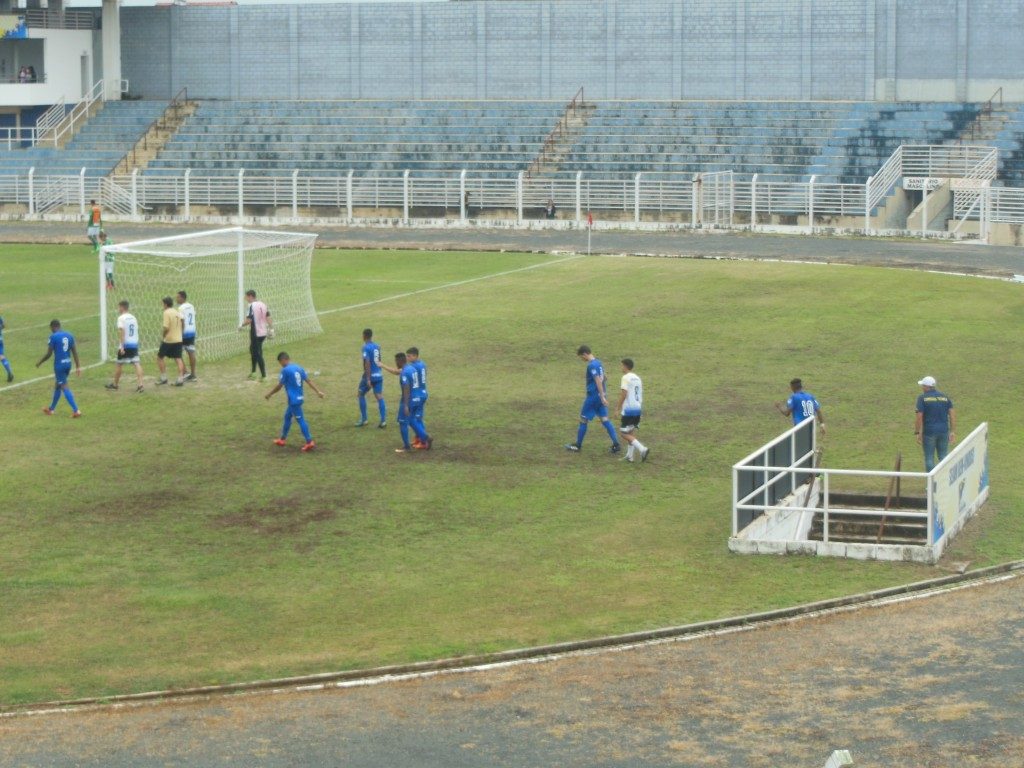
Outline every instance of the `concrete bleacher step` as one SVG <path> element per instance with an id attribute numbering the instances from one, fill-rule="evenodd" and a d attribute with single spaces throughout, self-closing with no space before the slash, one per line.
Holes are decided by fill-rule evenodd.
<path id="1" fill-rule="evenodd" d="M 922 519 L 909 520 L 882 514 L 868 516 L 843 514 L 842 507 L 831 507 L 829 515 L 830 520 L 829 541 L 852 543 L 876 543 L 900 545 L 922 545 L 927 543 L 927 522 Z M 822 541 L 824 537 L 824 512 L 817 512 L 814 517 L 808 537 L 812 540 Z M 903 511 L 920 511 L 912 509 L 893 509 L 892 513 Z"/>

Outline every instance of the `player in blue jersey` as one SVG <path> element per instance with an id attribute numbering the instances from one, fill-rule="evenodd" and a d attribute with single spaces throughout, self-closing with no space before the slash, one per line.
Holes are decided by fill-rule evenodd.
<path id="1" fill-rule="evenodd" d="M 366 394 L 372 390 L 377 401 L 379 416 L 378 428 L 382 429 L 386 427 L 386 405 L 383 396 L 383 374 L 381 365 L 380 346 L 373 341 L 373 330 L 367 327 L 363 332 L 362 363 L 363 369 L 358 388 L 357 396 L 360 412 L 360 420 L 355 426 L 363 427 L 368 421 Z"/>
<path id="2" fill-rule="evenodd" d="M 61 322 L 55 318 L 50 324 L 51 334 L 48 341 L 47 352 L 37 363 L 36 367 L 40 366 L 53 354 L 54 360 L 55 386 L 51 405 L 42 411 L 47 415 L 53 415 L 59 401 L 62 392 L 72 410 L 73 419 L 82 415 L 76 404 L 74 397 L 67 383 L 71 370 L 72 358 L 76 375 L 81 376 L 80 364 L 74 339 L 71 334 L 61 329 Z"/>
<path id="3" fill-rule="evenodd" d="M 822 431 L 825 429 L 822 412 L 819 403 L 813 395 L 803 390 L 802 379 L 795 378 L 790 381 L 792 394 L 785 403 L 776 403 L 776 409 L 785 416 L 792 416 L 794 426 L 809 418 L 816 418 Z"/>
<path id="4" fill-rule="evenodd" d="M 410 444 L 409 432 L 410 426 L 422 447 L 428 450 L 432 447 L 432 439 L 426 431 L 423 421 L 423 407 L 427 397 L 426 389 L 425 364 L 418 360 L 418 349 L 412 346 L 408 352 L 396 354 L 395 360 L 401 385 L 402 397 L 398 420 L 403 447 L 396 449 L 396 453 L 412 452 L 416 446 Z"/>
<path id="5" fill-rule="evenodd" d="M 608 417 L 608 403 L 606 393 L 605 376 L 602 364 L 587 345 L 580 345 L 576 354 L 587 364 L 586 375 L 586 396 L 581 409 L 576 442 L 565 445 L 566 450 L 573 452 L 580 452 L 590 420 L 598 416 L 612 440 L 611 453 L 618 454 L 621 449 L 614 426 Z"/>
<path id="6" fill-rule="evenodd" d="M 321 399 L 325 396 L 308 377 L 306 371 L 296 363 L 291 363 L 289 355 L 284 351 L 276 356 L 281 368 L 278 383 L 264 396 L 267 400 L 284 387 L 288 400 L 280 438 L 273 441 L 278 446 L 284 447 L 293 417 L 298 424 L 306 442 L 300 450 L 307 453 L 316 447 L 304 416 L 303 410 L 304 396 L 303 385 L 308 385 Z"/>
<path id="7" fill-rule="evenodd" d="M 0 364 L 2 364 L 7 374 L 7 381 L 8 383 L 12 382 L 14 378 L 10 364 L 4 353 L 4 340 L 3 338 L 4 322 L 2 317 L 0 317 Z"/>

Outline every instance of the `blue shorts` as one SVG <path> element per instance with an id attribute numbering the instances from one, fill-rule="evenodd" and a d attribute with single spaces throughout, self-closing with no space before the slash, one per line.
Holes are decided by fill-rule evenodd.
<path id="1" fill-rule="evenodd" d="M 580 418 L 586 421 L 589 421 L 596 417 L 607 418 L 608 412 L 607 406 L 603 404 L 600 398 L 587 397 L 585 400 L 581 409 Z"/>
<path id="2" fill-rule="evenodd" d="M 423 416 L 425 401 L 417 398 L 412 398 L 409 403 L 409 415 L 406 417 L 408 422 L 423 420 Z M 404 412 L 404 405 L 400 411 Z"/>
<path id="3" fill-rule="evenodd" d="M 303 409 L 303 403 L 292 404 L 290 403 L 286 409 L 285 416 L 289 415 L 293 417 L 297 420 L 304 418 Z"/>
<path id="4" fill-rule="evenodd" d="M 63 366 L 55 366 L 54 371 L 56 385 L 64 385 L 67 383 L 71 370 L 71 365 Z"/>
<path id="5" fill-rule="evenodd" d="M 365 378 L 365 376 L 360 378 L 358 390 L 360 395 L 364 395 L 368 393 L 372 387 L 373 392 L 376 394 L 381 394 L 383 390 L 383 376 L 378 377 L 374 376 L 371 377 L 371 385 L 367 385 Z"/>

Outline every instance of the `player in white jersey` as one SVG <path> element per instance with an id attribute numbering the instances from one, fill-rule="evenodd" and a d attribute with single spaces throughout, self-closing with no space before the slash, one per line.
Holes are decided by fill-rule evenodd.
<path id="1" fill-rule="evenodd" d="M 636 435 L 641 418 L 643 391 L 641 378 L 633 371 L 634 361 L 629 358 L 621 359 L 623 375 L 621 380 L 618 410 L 621 416 L 620 431 L 624 439 L 628 444 L 625 461 L 634 462 L 634 457 L 638 451 L 641 462 L 646 461 L 651 450 L 641 443 Z"/>
<path id="2" fill-rule="evenodd" d="M 118 303 L 119 313 L 117 320 L 118 338 L 118 351 L 115 370 L 112 383 L 106 385 L 106 389 L 118 390 L 124 364 L 132 364 L 136 370 L 137 384 L 136 392 L 143 392 L 143 372 L 140 361 L 139 350 L 140 338 L 138 320 L 129 312 L 129 303 L 126 299 Z"/>
<path id="3" fill-rule="evenodd" d="M 183 348 L 188 354 L 190 374 L 185 377 L 185 381 L 197 382 L 196 371 L 196 351 L 195 347 L 196 333 L 196 314 L 194 306 L 188 302 L 186 292 L 182 290 L 177 292 L 176 298 L 179 312 L 182 316 L 183 328 Z"/>

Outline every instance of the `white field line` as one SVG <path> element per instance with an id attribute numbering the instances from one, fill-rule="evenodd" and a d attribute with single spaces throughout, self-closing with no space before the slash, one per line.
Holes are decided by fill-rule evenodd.
<path id="1" fill-rule="evenodd" d="M 20 381 L 0 387 L 0 393 L 18 388 L 42 381 L 53 380 L 54 376 L 52 372 L 48 375 L 42 376 Z M 88 370 L 107 364 L 100 362 L 90 364 L 81 367 L 82 371 Z M 71 376 L 68 380 L 70 386 L 75 377 Z"/>
<path id="2" fill-rule="evenodd" d="M 26 326 L 21 326 L 13 328 L 4 328 L 4 335 L 12 333 L 41 328 L 49 328 L 49 322 Z M 61 320 L 62 324 L 74 323 L 78 321 L 94 319 L 99 317 L 99 313 L 90 315 L 71 318 Z"/>
<path id="3" fill-rule="evenodd" d="M 278 687 L 226 692 L 222 694 L 207 692 L 172 698 L 62 706 L 58 704 L 48 707 L 31 710 L 0 712 L 0 723 L 3 719 L 47 715 L 69 715 L 77 712 L 110 711 L 151 706 L 171 706 L 209 700 L 220 695 L 234 697 L 322 691 L 326 690 L 368 687 L 404 681 L 429 679 L 437 677 L 477 673 L 569 659 L 624 652 L 675 643 L 682 643 L 746 632 L 757 631 L 776 626 L 802 623 L 808 620 L 936 597 L 954 592 L 1008 581 L 1023 576 L 1022 571 L 1012 571 L 960 584 L 946 585 L 911 593 L 879 598 L 872 601 L 828 608 L 788 617 L 754 622 L 689 634 L 543 655 L 456 668 L 381 675 L 359 679 L 309 684 L 282 685 Z"/>
<path id="4" fill-rule="evenodd" d="M 429 287 L 356 304 L 317 312 L 317 315 L 324 315 L 353 310 L 440 290 L 457 287 L 481 281 L 505 276 L 550 266 L 582 258 L 584 255 L 575 255 L 523 267 L 484 275 L 476 277 Z"/>
<path id="5" fill-rule="evenodd" d="M 446 283 L 356 304 L 316 312 L 318 316 L 353 310 L 401 299 L 407 298 L 425 293 L 457 287 L 481 281 L 510 275 L 575 260 L 584 257 L 581 255 L 575 255 L 523 267 L 484 275 L 463 280 Z M 20 381 L 0 388 L 0 393 L 52 378 L 53 374 Z M 107 363 L 95 363 L 81 367 L 86 370 L 98 367 Z M 78 318 L 73 318 L 66 322 L 95 318 L 99 314 Z M 22 330 L 35 327 L 48 327 L 48 323 L 41 326 L 30 326 L 13 330 Z"/>

